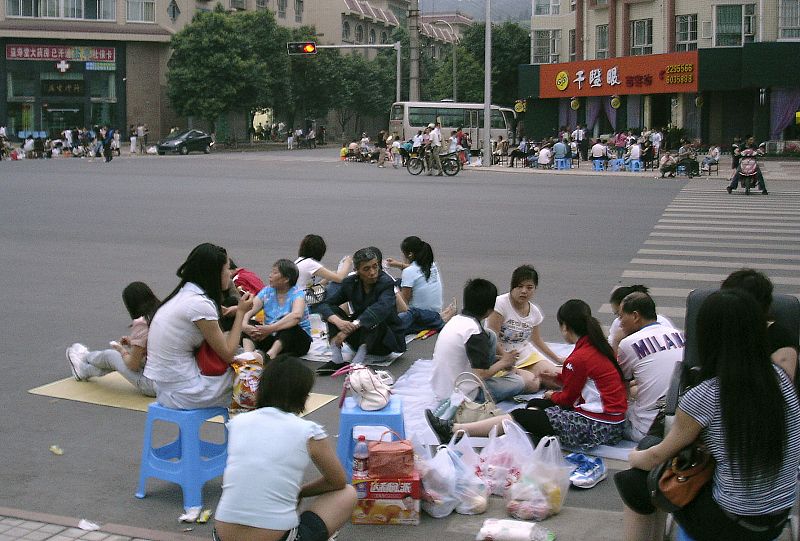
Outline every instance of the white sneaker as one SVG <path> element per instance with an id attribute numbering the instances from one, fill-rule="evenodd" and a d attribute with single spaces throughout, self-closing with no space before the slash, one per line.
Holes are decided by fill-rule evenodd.
<path id="1" fill-rule="evenodd" d="M 66 357 L 70 365 L 74 377 L 76 381 L 84 381 L 88 379 L 88 376 L 86 376 L 83 369 L 85 365 L 87 356 L 89 352 L 88 348 L 82 344 L 76 343 L 66 349 Z"/>

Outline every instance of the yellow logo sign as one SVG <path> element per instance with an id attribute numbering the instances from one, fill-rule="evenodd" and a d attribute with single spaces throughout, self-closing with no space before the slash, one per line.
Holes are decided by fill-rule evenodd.
<path id="1" fill-rule="evenodd" d="M 565 90 L 568 86 L 569 82 L 569 77 L 566 71 L 560 71 L 556 76 L 556 81 L 555 81 L 557 89 L 561 91 Z"/>

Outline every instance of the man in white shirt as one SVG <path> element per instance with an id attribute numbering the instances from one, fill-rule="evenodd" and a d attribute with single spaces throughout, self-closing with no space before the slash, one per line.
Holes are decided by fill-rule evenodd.
<path id="1" fill-rule="evenodd" d="M 641 157 L 641 147 L 637 141 L 634 141 L 628 148 L 624 158 L 624 162 L 627 166 L 632 161 L 639 161 Z"/>
<path id="2" fill-rule="evenodd" d="M 572 140 L 577 141 L 580 151 L 581 157 L 585 162 L 587 160 L 589 145 L 588 146 L 589 141 L 587 137 L 584 129 L 578 124 L 574 130 L 571 135 Z"/>
<path id="3" fill-rule="evenodd" d="M 621 328 L 627 336 L 620 341 L 617 353 L 618 362 L 626 381 L 636 380 L 634 399 L 630 403 L 626 417 L 625 438 L 637 442 L 646 435 L 658 412 L 658 403 L 665 395 L 669 387 L 672 373 L 676 362 L 682 360 L 685 343 L 685 336 L 680 330 L 658 323 L 654 302 L 648 294 L 634 291 L 622 300 L 619 315 Z"/>
<path id="4" fill-rule="evenodd" d="M 551 167 L 552 163 L 552 152 L 549 145 L 544 145 L 540 150 L 538 156 L 537 161 L 539 168 L 547 168 Z"/>
<path id="5" fill-rule="evenodd" d="M 430 149 L 432 160 L 432 166 L 428 171 L 428 175 L 433 175 L 433 164 L 438 171 L 437 177 L 443 175 L 440 157 L 442 138 L 440 129 L 440 125 L 438 122 L 434 125 L 428 125 L 433 128 L 430 134 Z"/>
<path id="6" fill-rule="evenodd" d="M 653 146 L 654 154 L 655 157 L 658 158 L 661 144 L 662 142 L 662 135 L 660 130 L 654 130 L 650 135 L 650 139 Z"/>
<path id="7" fill-rule="evenodd" d="M 607 148 L 598 138 L 595 143 L 591 148 L 591 160 L 602 160 L 604 161 L 608 159 Z"/>

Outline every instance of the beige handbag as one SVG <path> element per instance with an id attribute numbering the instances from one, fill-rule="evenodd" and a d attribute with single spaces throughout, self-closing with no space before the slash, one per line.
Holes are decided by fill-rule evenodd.
<path id="1" fill-rule="evenodd" d="M 457 409 L 454 418 L 454 423 L 465 423 L 477 421 L 501 415 L 505 413 L 502 409 L 498 407 L 483 381 L 472 372 L 463 372 L 457 376 L 454 386 L 454 391 L 458 391 L 464 395 L 464 399 Z M 476 388 L 480 388 L 483 391 L 484 403 L 479 403 L 469 398 L 469 393 Z M 465 391 L 464 387 L 472 387 Z"/>

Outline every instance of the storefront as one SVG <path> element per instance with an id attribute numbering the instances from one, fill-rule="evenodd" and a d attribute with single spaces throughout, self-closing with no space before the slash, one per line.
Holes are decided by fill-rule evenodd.
<path id="1" fill-rule="evenodd" d="M 90 127 L 96 125 L 126 127 L 125 87 L 125 44 L 117 42 L 88 43 L 51 40 L 44 42 L 8 39 L 2 44 L 6 55 L 0 66 L 0 80 L 5 82 L 6 99 L 0 102 L 0 119 L 5 119 L 8 134 L 15 138 L 23 138 L 29 134 L 44 137 L 58 137 L 65 128 Z"/>

